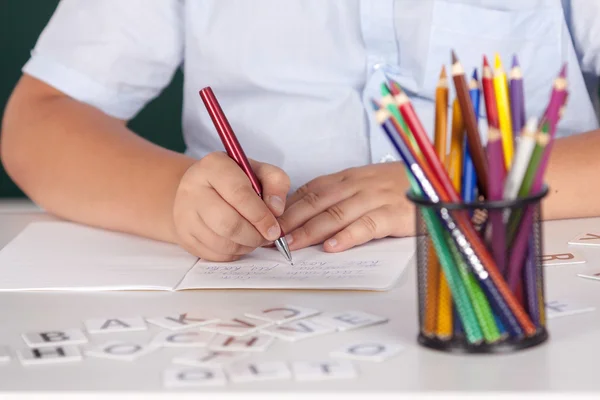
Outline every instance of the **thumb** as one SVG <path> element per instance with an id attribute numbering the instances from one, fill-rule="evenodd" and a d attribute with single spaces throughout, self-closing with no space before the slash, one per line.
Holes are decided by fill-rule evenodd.
<path id="1" fill-rule="evenodd" d="M 284 171 L 277 167 L 269 164 L 258 162 L 253 160 L 249 160 L 254 171 L 262 186 L 263 199 L 273 214 L 277 217 L 281 215 L 285 208 L 285 203 L 287 195 L 290 189 L 290 180 L 288 176 Z"/>

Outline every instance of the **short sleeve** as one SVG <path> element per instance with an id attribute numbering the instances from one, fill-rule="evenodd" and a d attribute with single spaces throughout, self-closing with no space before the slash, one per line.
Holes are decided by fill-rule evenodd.
<path id="1" fill-rule="evenodd" d="M 23 68 L 23 72 L 49 84 L 73 98 L 98 108 L 112 116 L 127 120 L 131 118 L 168 85 L 183 59 L 184 31 L 181 0 L 62 0 L 37 41 L 30 58 Z"/>
<path id="2" fill-rule="evenodd" d="M 582 71 L 600 77 L 600 1 L 596 0 L 563 0 L 563 4 L 565 11 L 566 20 L 570 31 L 574 46 L 580 62 Z"/>

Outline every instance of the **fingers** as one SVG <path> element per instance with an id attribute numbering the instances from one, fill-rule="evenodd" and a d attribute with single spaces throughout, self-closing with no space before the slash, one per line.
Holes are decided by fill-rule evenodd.
<path id="1" fill-rule="evenodd" d="M 355 194 L 358 189 L 353 185 L 341 181 L 340 183 L 323 186 L 319 189 L 307 191 L 304 195 L 292 204 L 288 206 L 286 210 L 279 218 L 279 222 L 285 232 L 292 232 L 297 228 L 305 224 L 311 219 L 322 213 L 337 204 L 349 198 Z M 330 210 L 334 215 L 336 210 Z"/>
<path id="2" fill-rule="evenodd" d="M 245 219 L 214 190 L 210 190 L 203 193 L 201 201 L 202 203 L 201 209 L 198 215 L 202 223 L 205 224 L 215 234 L 238 244 L 255 248 L 263 245 L 267 242 L 258 230 L 250 222 Z M 197 233 L 202 229 L 198 228 L 193 230 Z M 200 233 L 198 237 L 205 238 Z"/>
<path id="3" fill-rule="evenodd" d="M 319 192 L 323 192 L 327 188 L 340 182 L 342 178 L 340 174 L 331 174 L 333 175 L 322 176 L 315 179 L 298 188 L 293 194 L 289 196 L 287 200 L 287 204 L 288 208 L 304 197 L 309 193 Z"/>
<path id="4" fill-rule="evenodd" d="M 324 250 L 327 252 L 340 252 L 365 243 L 374 239 L 379 239 L 390 235 L 395 229 L 395 225 L 401 223 L 400 219 L 394 211 L 394 208 L 390 206 L 385 206 L 365 214 L 349 225 L 324 243 Z"/>
<path id="5" fill-rule="evenodd" d="M 236 261 L 241 257 L 239 255 L 229 254 L 222 254 L 215 251 L 211 248 L 207 246 L 200 242 L 196 236 L 188 233 L 188 234 L 182 237 L 180 244 L 182 248 L 191 254 L 200 258 L 201 259 L 208 260 L 216 262 L 225 262 Z"/>
<path id="6" fill-rule="evenodd" d="M 218 174 L 216 173 L 208 174 L 207 178 L 208 182 L 221 197 L 224 201 L 230 205 L 246 220 L 251 223 L 264 238 L 270 241 L 273 241 L 279 238 L 281 230 L 275 217 L 262 199 L 257 194 L 252 187 L 248 178 L 234 161 L 230 159 L 225 155 L 221 155 L 228 158 L 221 161 L 218 165 L 220 169 Z M 238 221 L 233 224 L 234 221 L 228 221 L 232 226 L 226 226 L 226 231 L 235 234 L 237 229 L 241 229 L 242 222 Z"/>
<path id="7" fill-rule="evenodd" d="M 271 211 L 276 216 L 280 216 L 283 212 L 285 208 L 287 195 L 290 189 L 290 179 L 284 171 L 275 166 L 250 160 L 251 165 L 257 177 L 261 182 L 263 194 L 263 200 Z"/>
<path id="8" fill-rule="evenodd" d="M 287 235 L 288 243 L 291 250 L 295 250 L 316 244 L 321 243 L 328 238 L 337 233 L 365 214 L 373 210 L 382 205 L 380 198 L 364 192 L 361 192 L 339 203 L 334 204 L 327 208 L 322 212 L 313 217 L 301 226 Z"/>

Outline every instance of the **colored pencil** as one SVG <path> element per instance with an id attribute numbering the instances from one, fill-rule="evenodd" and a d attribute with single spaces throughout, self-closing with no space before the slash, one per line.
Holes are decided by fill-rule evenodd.
<path id="1" fill-rule="evenodd" d="M 486 56 L 483 57 L 482 78 L 482 85 L 484 96 L 488 126 L 493 128 L 500 129 L 496 96 L 494 90 L 493 73 Z"/>
<path id="2" fill-rule="evenodd" d="M 461 192 L 463 201 L 467 203 L 475 201 L 476 175 L 468 144 L 465 137 L 462 144 L 464 161 L 463 163 Z M 473 73 L 471 81 L 469 83 L 469 90 L 470 96 L 477 122 L 478 122 L 479 118 L 480 94 L 480 89 L 476 68 Z"/>
<path id="3" fill-rule="evenodd" d="M 439 259 L 432 241 L 431 236 L 428 239 L 427 265 L 426 278 L 425 298 L 423 302 L 424 311 L 423 326 L 423 331 L 426 336 L 434 336 L 438 333 L 437 329 L 438 311 L 438 291 L 440 276 L 441 275 Z"/>
<path id="4" fill-rule="evenodd" d="M 442 164 L 446 163 L 447 134 L 448 83 L 445 70 L 442 66 L 436 90 L 435 109 L 435 121 L 434 146 L 438 157 Z M 447 339 L 451 338 L 453 330 L 453 307 L 452 296 L 443 270 L 438 269 L 439 276 L 437 280 L 438 284 L 438 296 L 436 333 L 439 338 L 443 339 Z"/>
<path id="5" fill-rule="evenodd" d="M 452 64 L 452 73 L 456 94 L 463 118 L 466 130 L 469 147 L 477 175 L 477 181 L 480 194 L 487 198 L 488 177 L 487 164 L 486 158 L 475 116 L 471 102 L 465 78 L 464 70 L 454 51 L 451 52 Z"/>
<path id="6" fill-rule="evenodd" d="M 508 282 L 511 289 L 515 290 L 519 281 L 519 275 L 523 266 L 524 258 L 526 253 L 528 241 L 528 234 L 534 221 L 534 208 L 528 206 L 523 213 L 523 217 L 519 220 L 515 219 L 515 226 L 518 226 L 515 232 L 510 256 Z M 531 159 L 531 163 L 536 163 L 536 158 L 542 158 L 537 162 L 538 166 L 534 173 L 536 177 L 531 187 L 530 195 L 538 192 L 542 189 L 543 179 L 549 156 L 554 139 L 554 134 L 556 130 L 557 121 L 552 127 L 550 133 L 545 132 L 546 128 L 542 129 L 542 132 L 538 134 L 536 146 Z M 528 174 L 526 173 L 524 180 L 524 184 Z M 547 123 L 553 119 L 549 118 Z"/>
<path id="7" fill-rule="evenodd" d="M 492 257 L 476 232 L 467 215 L 460 211 L 454 211 L 450 213 L 444 212 L 440 214 L 446 226 L 452 233 L 452 237 L 459 250 L 475 274 L 491 302 L 493 309 L 498 314 L 506 328 L 513 337 L 520 337 L 524 334 L 531 335 L 535 333 L 535 328 L 525 311 L 514 297 L 497 268 Z M 428 163 L 433 167 L 437 166 L 441 173 L 436 173 L 425 168 L 425 161 L 418 172 L 425 171 L 431 174 L 426 176 L 414 175 L 419 179 L 431 201 L 437 202 L 441 201 L 459 203 L 460 198 L 452 185 L 448 176 L 441 166 L 439 160 L 430 162 L 427 154 L 435 156 L 433 148 L 426 135 L 406 95 L 396 83 L 396 90 L 395 99 L 402 114 L 416 139 L 418 144 Z M 443 189 L 437 193 L 432 185 L 438 178 L 442 181 L 437 183 Z"/>
<path id="8" fill-rule="evenodd" d="M 516 199 L 528 166 L 534 148 L 536 143 L 536 138 L 538 123 L 538 117 L 531 117 L 522 131 L 519 142 L 511 168 L 506 179 L 503 194 L 504 200 L 512 200 Z"/>
<path id="9" fill-rule="evenodd" d="M 549 104 L 541 120 L 540 124 L 543 135 L 538 135 L 534 149 L 520 188 L 519 187 L 518 197 L 523 197 L 540 190 L 542 186 L 543 178 L 550 151 L 546 149 L 546 145 L 553 140 L 556 130 L 561 110 L 565 105 L 568 94 L 567 90 L 566 71 L 566 65 L 564 65 L 561 70 L 558 77 L 554 80 L 553 87 Z M 508 235 L 509 241 L 513 246 L 515 236 L 522 214 L 522 210 L 515 210 L 510 217 L 508 225 Z M 545 134 L 549 134 L 549 139 L 544 139 Z"/>
<path id="10" fill-rule="evenodd" d="M 443 164 L 445 163 L 447 148 L 447 136 L 448 124 L 447 120 L 448 98 L 448 84 L 445 67 L 442 67 L 437 85 L 435 99 L 435 130 L 434 141 L 436 152 L 440 160 Z"/>
<path id="11" fill-rule="evenodd" d="M 380 85 L 381 96 L 382 96 L 380 101 L 382 105 L 386 107 L 391 113 L 393 117 L 405 132 L 409 132 L 409 128 L 395 105 L 394 98 L 385 82 Z"/>
<path id="12" fill-rule="evenodd" d="M 495 62 L 494 75 L 493 79 L 500 126 L 500 130 L 502 135 L 502 141 L 506 171 L 511 167 L 514 149 L 512 125 L 511 117 L 508 94 L 507 81 L 506 75 L 501 62 L 499 55 L 495 54 Z"/>
<path id="13" fill-rule="evenodd" d="M 538 276 L 537 271 L 538 267 L 535 252 L 534 234 L 531 230 L 528 240 L 528 244 L 526 262 L 524 269 L 523 280 L 525 282 L 526 300 L 527 309 L 532 320 L 538 329 L 541 327 L 539 298 L 538 293 Z"/>
<path id="14" fill-rule="evenodd" d="M 497 201 L 502 199 L 502 192 L 504 181 L 504 160 L 502 156 L 502 140 L 500 131 L 496 128 L 490 127 L 488 131 L 487 154 L 489 165 L 490 176 L 488 182 L 489 186 L 488 193 L 490 201 Z M 489 215 L 491 227 L 491 244 L 493 257 L 500 272 L 504 275 L 506 268 L 505 256 L 506 252 L 506 236 L 505 227 L 502 210 L 490 210 Z"/>
<path id="15" fill-rule="evenodd" d="M 511 68 L 509 75 L 509 87 L 510 107 L 513 136 L 515 140 L 520 137 L 522 129 L 524 128 L 526 121 L 524 92 L 522 72 L 516 54 L 513 57 Z"/>
<path id="16" fill-rule="evenodd" d="M 447 162 L 447 170 L 453 185 L 456 188 L 460 188 L 462 183 L 463 153 L 463 144 L 465 140 L 464 129 L 464 120 L 463 122 L 460 106 L 457 99 L 453 100 L 452 113 L 451 135 L 450 144 L 450 153 Z"/>
<path id="17" fill-rule="evenodd" d="M 444 271 L 456 303 L 458 312 L 464 322 L 466 336 L 470 343 L 479 343 L 483 341 L 483 334 L 477 322 L 477 318 L 463 282 L 455 265 L 444 236 L 444 231 L 439 220 L 432 209 L 422 208 L 421 211 L 429 233 L 439 258 L 441 267 Z M 397 130 L 397 126 L 390 119 L 391 114 L 385 109 L 380 107 L 376 102 L 372 101 L 376 119 L 403 160 L 406 167 L 412 192 L 422 197 L 423 193 L 418 181 L 414 177 L 415 173 L 419 176 L 423 174 L 414 151 L 408 144 L 408 138 Z"/>
<path id="18" fill-rule="evenodd" d="M 473 335 L 472 330 L 479 326 L 486 342 L 492 343 L 500 339 L 501 335 L 495 323 L 493 314 L 484 293 L 478 285 L 473 275 L 467 268 L 453 242 L 447 237 L 449 232 L 445 232 L 446 241 L 445 242 L 454 258 L 459 274 L 458 278 L 461 278 L 466 290 L 467 298 L 471 300 L 476 319 L 479 323 L 479 325 L 470 326 L 468 332 L 472 332 L 469 336 Z M 387 126 L 386 133 L 393 131 L 393 123 L 391 128 Z M 399 144 L 396 144 L 397 151 L 401 152 Z M 379 120 L 384 119 L 380 117 L 386 114 L 380 113 Z M 396 126 L 396 132 L 405 135 L 399 131 Z M 456 312 L 460 315 L 458 308 Z M 402 158 L 407 159 L 407 155 Z"/>

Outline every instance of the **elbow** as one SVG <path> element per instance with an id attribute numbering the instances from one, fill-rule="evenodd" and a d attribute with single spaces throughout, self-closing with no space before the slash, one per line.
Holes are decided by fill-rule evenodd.
<path id="1" fill-rule="evenodd" d="M 24 76 L 17 84 L 7 103 L 2 119 L 2 123 L 0 127 L 0 162 L 8 175 L 20 189 L 29 195 L 31 182 L 35 180 L 36 171 L 39 171 L 35 154 L 39 147 L 44 146 L 42 134 L 40 127 L 43 123 L 43 115 L 44 105 L 47 99 L 39 89 L 40 83 L 33 82 L 33 78 Z"/>
<path id="2" fill-rule="evenodd" d="M 19 131 L 23 125 L 23 116 L 17 111 L 18 94 L 15 90 L 10 98 L 5 109 L 0 130 L 0 161 L 4 169 L 10 178 L 22 189 L 22 182 L 24 173 L 27 169 L 27 161 L 26 146 L 23 146 L 23 138 Z"/>

